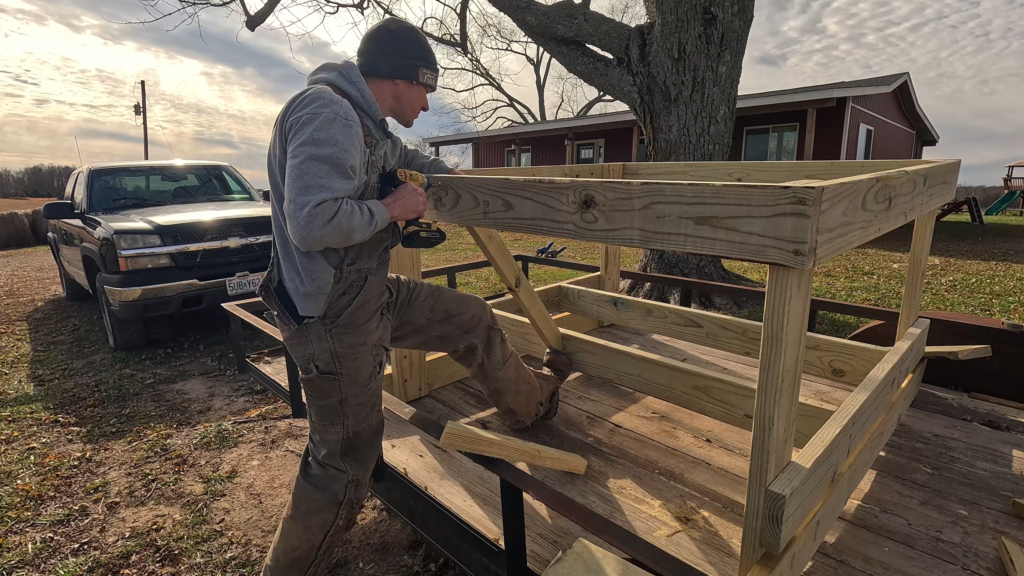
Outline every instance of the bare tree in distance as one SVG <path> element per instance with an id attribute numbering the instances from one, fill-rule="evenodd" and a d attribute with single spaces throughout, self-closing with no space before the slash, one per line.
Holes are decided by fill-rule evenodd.
<path id="1" fill-rule="evenodd" d="M 645 136 L 650 161 L 724 161 L 730 152 L 742 63 L 754 11 L 754 0 L 643 0 L 645 21 L 631 25 L 616 18 L 589 0 L 559 0 L 549 4 L 535 0 L 485 0 L 487 4 L 508 18 L 522 34 L 583 83 L 629 107 L 635 114 Z M 473 39 L 470 30 L 478 14 L 488 13 L 484 0 L 351 0 L 267 0 L 256 11 L 249 4 L 254 0 L 140 0 L 148 6 L 155 20 L 171 18 L 175 25 L 196 21 L 203 9 L 229 9 L 239 14 L 249 31 L 264 25 L 273 17 L 271 25 L 295 32 L 308 33 L 310 21 L 322 23 L 328 16 L 343 15 L 353 23 L 395 14 L 418 22 L 423 32 L 440 48 L 470 55 Z M 751 284 L 750 280 L 726 269 L 719 257 L 649 250 L 641 258 L 639 270 L 732 283 Z M 663 301 L 676 301 L 679 290 L 631 281 L 625 288 L 631 295 Z M 694 295 L 695 306 L 733 311 L 744 304 L 722 296 L 698 293 Z"/>

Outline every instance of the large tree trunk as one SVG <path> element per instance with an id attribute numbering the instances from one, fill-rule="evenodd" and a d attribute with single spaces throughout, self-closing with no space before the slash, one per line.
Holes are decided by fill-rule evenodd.
<path id="1" fill-rule="evenodd" d="M 646 5 L 650 22 L 636 29 L 640 37 L 630 44 L 627 66 L 638 92 L 633 108 L 645 134 L 651 161 L 723 161 L 728 159 L 732 143 L 737 94 L 744 52 L 753 15 L 753 0 L 725 0 L 681 3 L 677 0 L 647 0 Z M 640 271 L 691 277 L 719 282 L 751 285 L 755 282 L 724 268 L 721 258 L 651 250 L 644 253 L 640 263 Z M 679 290 L 630 281 L 625 290 L 631 295 L 662 301 L 678 301 Z M 694 306 L 732 312 L 747 304 L 726 297 L 694 293 Z"/>

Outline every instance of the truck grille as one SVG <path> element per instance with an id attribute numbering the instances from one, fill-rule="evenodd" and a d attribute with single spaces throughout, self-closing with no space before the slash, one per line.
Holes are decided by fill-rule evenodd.
<path id="1" fill-rule="evenodd" d="M 237 248 L 221 248 L 181 253 L 176 256 L 180 257 L 185 264 L 195 264 L 220 261 L 241 258 L 248 258 L 266 255 L 268 256 L 271 252 L 271 242 L 256 244 L 244 246 Z"/>
<path id="2" fill-rule="evenodd" d="M 168 245 L 192 244 L 205 242 L 225 240 L 234 237 L 247 237 L 272 235 L 272 225 L 270 220 L 205 228 L 196 228 L 177 231 L 170 233 L 166 240 Z M 269 252 L 269 243 L 267 248 Z"/>

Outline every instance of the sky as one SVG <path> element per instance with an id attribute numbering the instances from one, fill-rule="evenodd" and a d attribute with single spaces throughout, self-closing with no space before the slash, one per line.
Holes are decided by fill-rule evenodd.
<path id="1" fill-rule="evenodd" d="M 258 188 L 266 185 L 266 151 L 276 114 L 289 97 L 304 86 L 307 73 L 324 61 L 343 61 L 355 52 L 361 31 L 340 17 L 303 40 L 290 39 L 282 30 L 259 29 L 254 34 L 243 28 L 238 17 L 223 11 L 204 13 L 200 23 L 173 28 L 171 20 L 140 26 L 146 14 L 139 0 L 0 0 L 0 167 L 16 168 L 41 162 L 79 164 L 102 161 L 142 159 L 142 130 L 131 106 L 140 98 L 137 80 L 146 80 L 151 159 L 191 158 L 230 161 Z M 998 184 L 1005 164 L 1024 158 L 1024 30 L 1024 0 L 757 0 L 739 92 L 748 93 L 910 71 L 921 104 L 942 137 L 938 147 L 924 149 L 926 158 L 963 158 L 960 181 L 967 184 Z M 400 130 L 400 135 L 425 137 L 452 131 L 451 122 L 434 111 L 444 104 L 435 97 L 432 111 L 422 115 L 412 130 Z"/>

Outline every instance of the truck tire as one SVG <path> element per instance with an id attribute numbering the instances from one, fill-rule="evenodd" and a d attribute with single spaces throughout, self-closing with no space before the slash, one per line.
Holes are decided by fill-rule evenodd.
<path id="1" fill-rule="evenodd" d="M 54 254 L 55 259 L 61 284 L 63 298 L 67 301 L 81 301 L 90 297 L 90 291 L 83 287 L 67 273 L 58 256 Z"/>
<path id="2" fill-rule="evenodd" d="M 130 350 L 142 347 L 146 344 L 147 338 L 145 323 L 143 319 L 121 319 L 113 312 L 112 307 L 106 293 L 102 277 L 97 277 L 96 282 L 97 297 L 106 331 L 109 345 L 116 350 Z"/>

